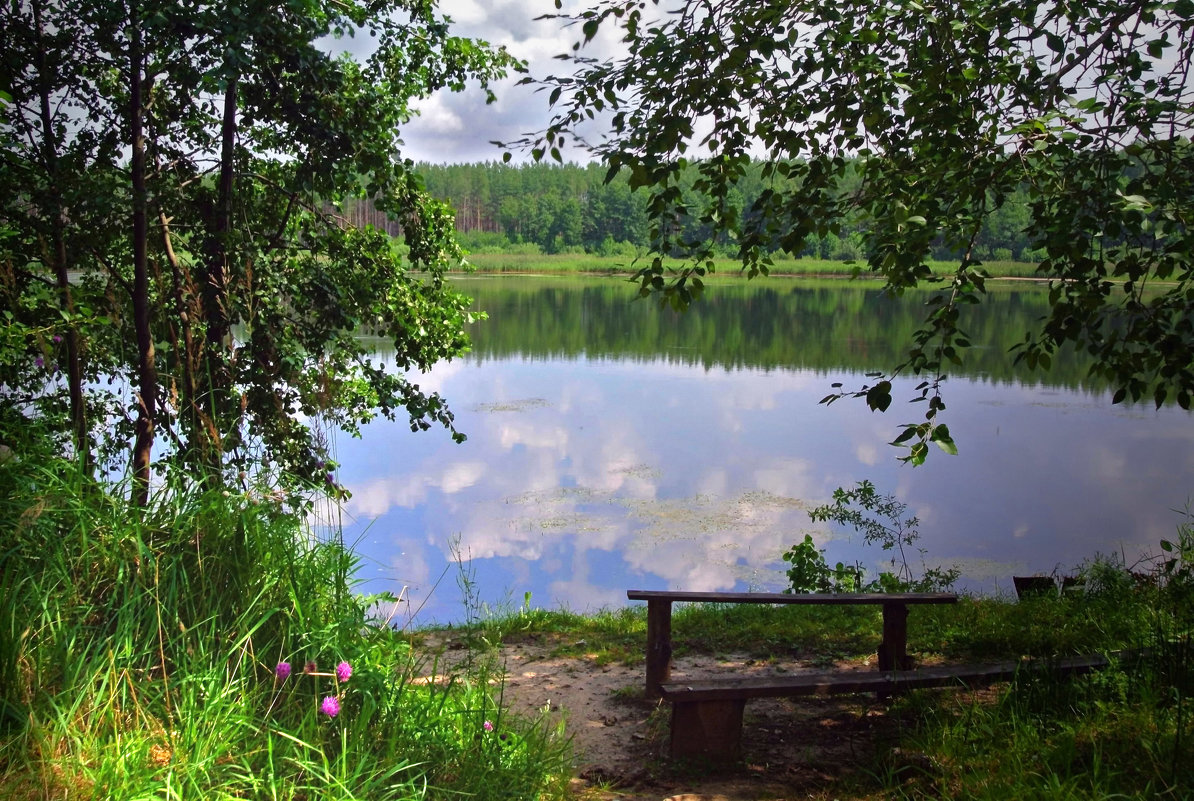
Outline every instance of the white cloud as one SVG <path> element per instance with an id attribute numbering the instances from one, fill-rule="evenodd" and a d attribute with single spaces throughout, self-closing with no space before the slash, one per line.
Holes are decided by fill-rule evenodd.
<path id="1" fill-rule="evenodd" d="M 439 487 L 446 494 L 453 494 L 476 484 L 486 472 L 488 466 L 481 462 L 471 462 L 463 461 L 454 463 L 448 466 L 440 480 Z"/>
<path id="2" fill-rule="evenodd" d="M 381 517 L 394 507 L 413 508 L 426 500 L 430 490 L 436 489 L 446 495 L 457 493 L 476 484 L 486 472 L 488 466 L 481 462 L 460 461 L 448 464 L 438 475 L 418 474 L 375 479 L 360 485 L 350 485 L 349 490 L 353 494 L 346 507 L 348 514 L 357 519 L 371 519 Z"/>
<path id="3" fill-rule="evenodd" d="M 535 449 L 550 449 L 560 456 L 564 455 L 569 438 L 569 432 L 561 426 L 542 426 L 526 420 L 513 420 L 499 425 L 497 439 L 503 449 L 509 450 L 517 446 L 522 446 Z"/>
<path id="4" fill-rule="evenodd" d="M 421 135 L 430 134 L 454 134 L 465 129 L 464 123 L 459 114 L 448 106 L 448 99 L 445 94 L 440 93 L 418 101 L 413 105 L 419 114 L 418 123 L 414 125 L 419 131 Z"/>

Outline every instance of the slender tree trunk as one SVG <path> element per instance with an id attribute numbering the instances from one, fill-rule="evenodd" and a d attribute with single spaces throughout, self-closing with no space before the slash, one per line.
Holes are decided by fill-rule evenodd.
<path id="1" fill-rule="evenodd" d="M 234 76 L 230 79 L 225 93 L 222 125 L 221 156 L 217 205 L 213 236 L 210 247 L 209 280 L 206 288 L 206 311 L 208 319 L 207 340 L 213 347 L 224 348 L 230 328 L 227 301 L 228 264 L 227 239 L 232 227 L 232 208 L 235 168 L 235 141 L 237 129 L 236 113 L 237 109 L 238 78 Z"/>
<path id="2" fill-rule="evenodd" d="M 159 212 L 159 223 L 163 249 L 171 269 L 172 290 L 176 315 L 181 332 L 171 328 L 178 365 L 182 374 L 182 394 L 188 428 L 193 432 L 203 430 L 208 422 L 196 403 L 197 385 L 195 374 L 196 365 L 201 363 L 201 355 L 197 349 L 193 332 L 193 321 L 196 315 L 195 290 L 192 278 L 173 249 L 171 232 L 169 227 L 171 220 L 164 212 Z"/>
<path id="3" fill-rule="evenodd" d="M 228 341 L 231 329 L 228 305 L 229 258 L 228 237 L 232 229 L 233 195 L 235 188 L 235 145 L 237 130 L 238 76 L 231 75 L 225 92 L 221 136 L 221 153 L 216 206 L 207 245 L 207 267 L 203 290 L 206 337 L 203 365 L 200 378 L 205 384 L 200 401 L 201 413 L 211 425 L 193 432 L 192 450 L 213 476 L 219 475 L 224 447 L 220 435 L 220 426 L 229 424 L 231 411 L 227 402 L 231 384 L 228 368 Z"/>
<path id="4" fill-rule="evenodd" d="M 148 505 L 151 456 L 155 433 L 155 420 L 157 409 L 157 377 L 154 346 L 150 326 L 149 280 L 148 271 L 148 235 L 145 138 L 144 133 L 145 91 L 143 42 L 138 9 L 135 4 L 130 7 L 131 42 L 129 55 L 132 210 L 132 243 L 134 272 L 133 293 L 134 324 L 138 356 L 139 399 L 133 450 L 133 504 L 143 506 Z"/>
<path id="5" fill-rule="evenodd" d="M 69 257 L 64 229 L 67 217 L 58 187 L 60 180 L 58 156 L 53 133 L 53 116 L 51 110 L 51 93 L 45 47 L 38 47 L 38 72 L 42 82 L 39 88 L 40 112 L 42 128 L 42 155 L 48 184 L 53 268 L 62 307 L 68 320 L 65 339 L 67 351 L 66 361 L 71 425 L 74 435 L 76 455 L 85 474 L 90 474 L 92 463 L 91 445 L 87 423 L 83 388 L 81 359 L 72 292 L 69 280 Z M 32 7 L 39 42 L 45 37 L 40 3 L 35 3 Z"/>

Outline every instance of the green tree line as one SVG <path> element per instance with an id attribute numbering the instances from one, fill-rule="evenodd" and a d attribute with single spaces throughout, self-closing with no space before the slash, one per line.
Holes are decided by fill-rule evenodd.
<path id="1" fill-rule="evenodd" d="M 646 192 L 632 189 L 628 168 L 610 173 L 599 164 L 515 164 L 495 162 L 448 165 L 421 164 L 417 167 L 431 196 L 449 203 L 456 210 L 455 228 L 470 250 L 482 252 L 520 248 L 547 253 L 582 252 L 604 255 L 618 255 L 644 251 L 652 246 Z M 1031 211 L 1027 193 L 1018 189 L 986 220 L 973 251 L 980 258 L 999 261 L 1035 261 L 1041 256 L 1026 232 Z M 860 216 L 833 232 L 810 237 L 795 255 L 826 259 L 853 260 L 863 257 L 867 222 Z M 753 162 L 730 193 L 729 202 L 737 214 L 749 217 L 765 191 L 775 191 L 775 178 L 764 178 L 763 162 Z M 700 219 L 699 213 L 677 217 L 680 233 L 689 238 L 705 237 L 717 240 L 721 254 L 735 255 L 738 244 Z M 396 226 L 358 200 L 347 209 L 352 219 L 397 233 Z M 695 164 L 688 169 L 683 188 L 685 205 L 696 210 L 706 203 L 694 187 L 698 174 Z M 853 168 L 842 175 L 837 191 L 844 194 L 858 191 L 859 173 Z M 956 251 L 942 240 L 934 248 L 934 258 L 955 258 Z M 773 245 L 773 252 L 782 249 L 778 242 Z"/>
<path id="2" fill-rule="evenodd" d="M 474 327 L 469 358 L 483 360 L 525 355 L 537 358 L 613 358 L 701 365 L 707 369 L 810 369 L 824 374 L 826 387 L 846 371 L 865 373 L 898 357 L 900 336 L 910 336 L 922 319 L 924 292 L 905 299 L 894 298 L 875 285 L 847 284 L 840 281 L 777 281 L 764 284 L 738 282 L 721 284 L 683 314 L 662 313 L 651 303 L 630 303 L 625 281 L 509 278 L 471 282 L 470 293 L 489 321 Z M 1069 347 L 1048 374 L 1030 374 L 1010 353 L 1022 328 L 1048 310 L 1047 294 L 1034 287 L 993 288 L 990 303 L 968 310 L 967 326 L 981 346 L 953 375 L 999 383 L 1039 380 L 1051 385 L 1090 391 L 1106 390 L 1106 382 L 1090 375 L 1090 359 Z M 517 325 L 500 323 L 516 319 Z"/>

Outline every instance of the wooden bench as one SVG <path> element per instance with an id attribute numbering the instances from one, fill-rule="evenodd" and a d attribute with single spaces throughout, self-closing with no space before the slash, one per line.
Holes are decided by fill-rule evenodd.
<path id="1" fill-rule="evenodd" d="M 913 689 L 939 687 L 975 687 L 1012 679 L 1023 670 L 1046 669 L 1051 675 L 1087 673 L 1109 665 L 1107 658 L 1100 656 L 1084 656 L 1051 661 L 1031 660 L 963 665 L 945 665 L 897 671 L 874 672 L 858 670 L 842 671 L 821 671 L 788 675 L 667 682 L 660 686 L 662 697 L 672 702 L 670 753 L 673 758 L 698 756 L 719 761 L 732 761 L 740 757 L 743 716 L 746 701 L 751 698 L 782 697 L 868 692 L 892 695 Z"/>
<path id="2" fill-rule="evenodd" d="M 648 603 L 646 689 L 647 698 L 663 698 L 672 702 L 671 753 L 673 757 L 699 756 L 720 760 L 733 760 L 740 755 L 743 712 L 748 699 L 753 698 L 871 692 L 886 696 L 913 689 L 933 687 L 974 686 L 1009 680 L 1031 663 L 1017 662 L 926 667 L 914 670 L 906 651 L 908 605 L 957 602 L 954 593 L 878 593 L 828 594 L 734 593 L 630 590 L 627 594 L 629 600 L 644 600 Z M 883 610 L 883 636 L 878 653 L 879 671 L 820 671 L 779 676 L 700 679 L 671 682 L 671 611 L 673 602 L 738 603 L 825 605 L 881 605 Z M 1049 670 L 1076 675 L 1103 667 L 1109 662 L 1101 656 L 1089 656 L 1049 662 Z"/>
<path id="3" fill-rule="evenodd" d="M 881 605 L 883 614 L 882 640 L 877 654 L 879 671 L 904 670 L 911 666 L 906 650 L 908 605 L 926 604 L 957 603 L 957 595 L 953 593 L 857 593 L 833 594 L 737 593 L 629 590 L 626 594 L 629 600 L 645 600 L 648 606 L 646 668 L 646 697 L 661 698 L 661 687 L 670 677 L 672 649 L 671 642 L 671 612 L 673 602 L 742 603 L 781 605 Z"/>

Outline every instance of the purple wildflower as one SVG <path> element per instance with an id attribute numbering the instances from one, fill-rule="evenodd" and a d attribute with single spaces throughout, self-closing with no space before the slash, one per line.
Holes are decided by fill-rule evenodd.
<path id="1" fill-rule="evenodd" d="M 335 696 L 328 696 L 323 699 L 320 709 L 323 713 L 332 718 L 336 717 L 340 711 L 340 704 L 338 700 Z"/>
<path id="2" fill-rule="evenodd" d="M 285 681 L 290 675 L 292 669 L 290 663 L 284 661 L 278 663 L 275 669 L 275 675 L 278 680 Z"/>
<path id="3" fill-rule="evenodd" d="M 35 359 L 35 366 L 40 369 L 44 367 L 44 360 L 42 356 L 37 356 Z"/>
<path id="4" fill-rule="evenodd" d="M 492 722 L 486 719 L 483 723 L 483 729 L 487 732 L 491 732 L 494 730 L 494 726 Z"/>
<path id="5" fill-rule="evenodd" d="M 346 682 L 351 676 L 353 671 L 350 663 L 346 661 L 341 661 L 336 667 L 335 674 L 339 682 Z"/>
<path id="6" fill-rule="evenodd" d="M 52 338 L 53 343 L 57 344 L 61 343 L 63 339 L 61 335 L 54 334 Z"/>
<path id="7" fill-rule="evenodd" d="M 329 484 L 334 484 L 335 481 L 334 474 L 330 472 L 327 472 L 325 478 L 326 482 Z"/>
<path id="8" fill-rule="evenodd" d="M 315 661 L 311 660 L 306 662 L 303 669 L 305 674 L 312 674 L 316 672 L 318 668 Z"/>

